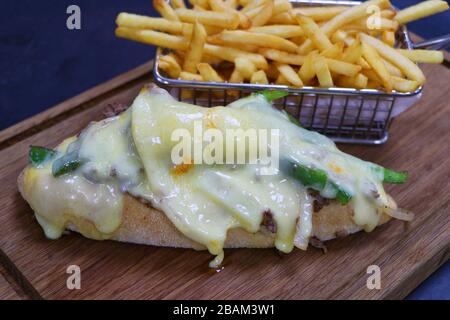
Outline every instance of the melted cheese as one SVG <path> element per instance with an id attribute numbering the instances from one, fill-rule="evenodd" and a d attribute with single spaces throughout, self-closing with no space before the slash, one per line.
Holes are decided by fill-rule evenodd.
<path id="1" fill-rule="evenodd" d="M 253 96 L 239 100 L 226 107 L 205 108 L 178 102 L 162 89 L 142 90 L 128 111 L 117 117 L 91 124 L 68 148 L 79 150 L 79 155 L 86 163 L 76 171 L 59 178 L 52 178 L 49 167 L 42 169 L 28 169 L 27 184 L 32 186 L 28 198 L 48 236 L 53 239 L 59 236 L 70 219 L 64 213 L 69 209 L 77 216 L 92 222 L 97 232 L 83 232 L 87 237 L 106 238 L 120 225 L 122 193 L 127 192 L 150 201 L 153 206 L 164 211 L 167 216 L 182 233 L 191 239 L 206 246 L 211 253 L 217 256 L 213 264 L 220 264 L 223 254 L 223 246 L 229 229 L 240 227 L 252 233 L 260 229 L 264 212 L 270 212 L 277 225 L 275 245 L 278 249 L 287 253 L 295 246 L 306 250 L 312 230 L 312 201 L 305 187 L 287 173 L 287 167 L 292 161 L 326 171 L 332 181 L 352 194 L 351 204 L 355 210 L 354 222 L 370 232 L 378 223 L 378 208 L 390 204 L 382 186 L 383 177 L 374 169 L 374 165 L 340 152 L 332 141 L 322 135 L 302 129 L 291 123 L 285 115 L 271 107 L 262 96 Z M 279 129 L 280 170 L 274 175 L 260 175 L 262 165 L 191 164 L 188 158 L 186 164 L 176 165 L 171 160 L 172 149 L 178 142 L 172 140 L 172 131 L 182 128 L 195 136 L 195 123 L 201 121 L 203 131 L 211 127 L 225 135 L 226 129 Z M 335 197 L 334 190 L 329 186 L 321 193 L 328 197 Z M 224 145 L 223 153 L 225 158 L 229 150 Z M 68 142 L 60 150 L 66 150 Z M 248 153 L 246 149 L 240 152 Z"/>

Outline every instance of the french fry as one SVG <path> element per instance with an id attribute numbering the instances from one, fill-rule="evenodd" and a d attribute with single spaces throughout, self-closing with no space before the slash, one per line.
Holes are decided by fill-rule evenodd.
<path id="1" fill-rule="evenodd" d="M 269 84 L 269 82 L 267 78 L 266 73 L 262 70 L 260 70 L 256 72 L 251 76 L 250 82 L 256 84 Z"/>
<path id="2" fill-rule="evenodd" d="M 318 80 L 321 87 L 332 87 L 334 86 L 332 77 L 331 76 L 329 68 L 325 58 L 319 55 L 313 58 L 313 68 Z"/>
<path id="3" fill-rule="evenodd" d="M 331 36 L 331 40 L 333 43 L 344 42 L 347 46 L 351 46 L 355 41 L 355 40 L 351 35 L 350 37 L 349 33 L 343 30 L 338 30 Z"/>
<path id="4" fill-rule="evenodd" d="M 235 68 L 245 80 L 249 80 L 251 78 L 252 74 L 256 72 L 257 71 L 256 67 L 250 59 L 246 57 L 237 57 L 234 62 L 235 62 Z"/>
<path id="5" fill-rule="evenodd" d="M 418 66 L 409 59 L 405 57 L 400 53 L 377 39 L 362 33 L 359 34 L 361 41 L 364 41 L 376 49 L 379 54 L 386 60 L 390 62 L 396 66 L 411 80 L 417 81 L 421 86 L 425 81 L 425 77 L 423 73 Z"/>
<path id="6" fill-rule="evenodd" d="M 382 18 L 393 19 L 396 14 L 396 12 L 392 9 L 386 9 L 381 11 L 380 15 Z"/>
<path id="7" fill-rule="evenodd" d="M 185 57 L 183 68 L 185 70 L 192 73 L 196 73 L 197 69 L 197 64 L 201 62 L 202 59 L 203 49 L 207 36 L 206 31 L 202 24 L 197 22 L 194 24 L 194 28 L 190 44 L 189 43 L 189 48 Z"/>
<path id="8" fill-rule="evenodd" d="M 237 8 L 239 4 L 237 0 L 225 0 L 225 4 L 231 8 L 236 9 L 237 9 Z"/>
<path id="9" fill-rule="evenodd" d="M 352 29 L 350 30 L 366 31 L 368 32 L 372 30 L 379 31 L 396 31 L 400 25 L 397 21 L 385 18 L 373 19 L 369 19 L 365 17 L 362 19 L 357 20 L 350 24 L 345 25 L 343 28 L 345 30 Z"/>
<path id="10" fill-rule="evenodd" d="M 370 14 L 371 10 L 367 10 L 372 6 L 377 6 L 381 9 L 385 9 L 391 6 L 389 0 L 369 0 L 371 1 L 366 1 L 359 5 L 351 7 L 337 15 L 330 20 L 325 23 L 321 28 L 324 33 L 329 36 L 341 27 L 351 22 L 367 16 Z"/>
<path id="11" fill-rule="evenodd" d="M 292 42 L 287 40 L 283 38 L 272 35 L 259 33 L 251 33 L 247 31 L 232 31 L 224 30 L 219 36 L 222 40 L 241 44 L 245 44 L 258 45 L 256 46 L 271 48 L 289 52 L 294 53 L 297 51 L 297 45 Z"/>
<path id="12" fill-rule="evenodd" d="M 218 34 L 223 31 L 223 28 L 215 26 L 207 25 L 203 25 L 205 29 L 207 34 L 210 35 L 214 35 Z"/>
<path id="13" fill-rule="evenodd" d="M 276 85 L 290 85 L 290 82 L 281 74 L 280 73 L 275 82 Z"/>
<path id="14" fill-rule="evenodd" d="M 240 12 L 229 6 L 222 0 L 207 0 L 210 2 L 208 2 L 213 11 L 220 12 L 226 12 L 232 14 L 237 14 L 239 17 L 239 25 L 244 29 L 248 29 L 252 24 L 250 20 L 245 14 Z"/>
<path id="15" fill-rule="evenodd" d="M 224 81 L 220 75 L 216 72 L 212 66 L 206 63 L 198 63 L 197 68 L 204 81 L 209 82 L 222 82 Z"/>
<path id="16" fill-rule="evenodd" d="M 292 4 L 287 0 L 274 0 L 274 4 L 272 12 L 272 16 L 274 16 L 288 11 L 292 9 Z"/>
<path id="17" fill-rule="evenodd" d="M 377 6 L 381 9 L 385 9 L 391 6 L 389 0 L 370 0 L 362 3 L 362 4 L 348 8 L 348 9 L 343 11 L 321 26 L 321 29 L 325 35 L 330 36 L 335 32 L 341 27 L 347 24 L 360 18 L 366 17 L 370 14 L 370 10 L 367 10 L 372 6 Z M 312 50 L 312 43 L 309 38 L 301 47 L 299 53 L 301 54 Z"/>
<path id="18" fill-rule="evenodd" d="M 232 47 L 237 49 L 249 52 L 257 52 L 259 49 L 259 47 L 254 45 L 248 44 L 235 43 L 235 42 L 224 40 L 218 35 L 213 35 L 215 36 L 209 36 L 206 41 L 210 44 L 219 45 L 228 47 Z"/>
<path id="19" fill-rule="evenodd" d="M 332 18 L 349 8 L 350 7 L 344 6 L 320 6 L 318 7 L 308 7 L 294 8 L 293 11 L 294 14 L 299 14 L 310 17 L 312 19 L 317 22 L 324 21 L 328 20 Z"/>
<path id="20" fill-rule="evenodd" d="M 356 41 L 350 45 L 344 52 L 342 58 L 343 61 L 350 63 L 357 63 L 361 57 L 362 55 L 362 50 L 361 45 L 359 41 Z"/>
<path id="21" fill-rule="evenodd" d="M 328 58 L 336 59 L 340 58 L 343 52 L 344 44 L 343 42 L 337 42 L 329 48 L 321 52 L 321 55 Z"/>
<path id="22" fill-rule="evenodd" d="M 382 58 L 384 64 L 388 72 L 391 76 L 403 77 L 403 74 L 399 68 L 398 68 L 388 61 Z"/>
<path id="23" fill-rule="evenodd" d="M 192 26 L 181 22 L 172 21 L 164 18 L 156 18 L 122 12 L 116 17 L 116 22 L 117 26 L 121 27 L 125 27 L 135 29 L 147 29 L 166 32 L 174 34 L 182 34 L 187 32 L 183 30 L 189 29 L 192 33 Z"/>
<path id="24" fill-rule="evenodd" d="M 377 87 L 381 87 L 382 85 L 382 81 L 380 77 L 378 75 L 374 70 L 375 69 L 364 69 L 362 72 L 362 74 L 366 76 L 368 79 L 370 81 L 374 83 L 378 83 L 377 86 Z"/>
<path id="25" fill-rule="evenodd" d="M 200 62 L 204 62 L 207 63 L 211 65 L 218 65 L 224 61 L 220 58 L 215 56 L 209 55 L 204 52 L 202 55 L 202 61 Z"/>
<path id="26" fill-rule="evenodd" d="M 251 25 L 255 27 L 264 25 L 269 21 L 272 16 L 274 5 L 273 1 L 266 1 L 264 4 L 252 10 L 247 12 L 247 14 L 249 17 L 251 21 Z"/>
<path id="27" fill-rule="evenodd" d="M 361 56 L 358 61 L 357 64 L 358 64 L 364 69 L 371 69 L 371 67 L 365 59 Z"/>
<path id="28" fill-rule="evenodd" d="M 381 80 L 384 86 L 388 92 L 392 91 L 391 77 L 383 61 L 376 50 L 369 44 L 363 40 L 362 43 L 362 50 L 363 56 Z"/>
<path id="29" fill-rule="evenodd" d="M 147 30 L 141 30 L 133 29 L 122 27 L 117 27 L 114 34 L 118 37 L 127 39 L 143 43 L 172 49 L 177 50 L 186 50 L 189 44 L 188 40 L 184 37 L 180 36 L 176 36 L 163 33 L 157 31 Z"/>
<path id="30" fill-rule="evenodd" d="M 184 2 L 184 0 L 171 0 L 170 2 L 174 8 L 186 8 L 186 6 Z"/>
<path id="31" fill-rule="evenodd" d="M 405 24 L 415 20 L 417 20 L 446 10 L 450 7 L 446 1 L 432 0 L 428 0 L 415 5 L 411 6 L 400 11 L 394 17 L 396 21 L 401 24 Z"/>
<path id="32" fill-rule="evenodd" d="M 194 7 L 201 8 L 205 10 L 208 10 L 209 8 L 208 0 L 188 0 L 190 4 Z"/>
<path id="33" fill-rule="evenodd" d="M 330 48 L 333 46 L 331 42 L 328 38 L 319 27 L 311 18 L 297 14 L 295 18 L 306 34 L 313 43 L 315 47 L 322 51 Z"/>
<path id="34" fill-rule="evenodd" d="M 266 25 L 268 26 L 253 27 L 247 30 L 250 32 L 268 34 L 277 36 L 283 38 L 290 38 L 302 36 L 304 35 L 304 32 L 300 26 L 288 25 Z"/>
<path id="35" fill-rule="evenodd" d="M 402 92 L 413 92 L 419 87 L 419 83 L 417 81 L 404 79 L 405 78 L 395 77 L 391 77 L 391 81 L 393 85 L 394 90 Z"/>
<path id="36" fill-rule="evenodd" d="M 286 64 L 295 65 L 302 65 L 304 62 L 306 57 L 301 55 L 293 54 L 278 50 L 274 49 L 263 48 L 258 51 L 261 55 L 262 55 L 268 59 L 278 62 Z"/>
<path id="37" fill-rule="evenodd" d="M 416 63 L 443 63 L 443 52 L 431 50 L 413 50 L 395 49 L 395 32 L 400 24 L 448 9 L 448 4 L 440 0 L 429 0 L 396 13 L 388 0 L 369 0 L 355 6 L 342 5 L 293 7 L 289 0 L 188 0 L 193 9 L 188 9 L 184 0 L 152 0 L 156 9 L 164 17 L 156 18 L 122 12 L 116 18 L 116 36 L 169 49 L 171 53 L 159 57 L 158 67 L 170 77 L 190 81 L 201 81 L 266 84 L 270 83 L 298 87 L 305 85 L 327 87 L 337 86 L 360 89 L 367 88 L 390 91 L 411 92 L 417 89 L 426 79 Z M 189 90 L 181 94 L 187 97 L 193 97 L 193 91 Z M 239 91 L 232 89 L 226 91 L 231 95 L 238 95 Z M 375 20 L 373 6 L 378 7 L 377 15 L 379 19 Z"/>
<path id="38" fill-rule="evenodd" d="M 237 57 L 242 56 L 248 57 L 255 65 L 258 69 L 262 69 L 264 70 L 268 68 L 268 64 L 266 59 L 262 55 L 248 52 L 233 48 L 213 45 L 205 44 L 204 49 L 204 53 L 228 61 L 233 62 Z"/>
<path id="39" fill-rule="evenodd" d="M 167 55 L 160 57 L 159 66 L 162 70 L 163 70 L 172 78 L 178 78 L 181 72 L 182 71 L 180 66 L 176 59 L 171 55 Z"/>
<path id="40" fill-rule="evenodd" d="M 341 87 L 351 88 L 362 89 L 366 88 L 368 83 L 368 78 L 364 75 L 360 73 L 353 77 L 350 77 L 342 76 L 338 78 L 337 84 Z"/>
<path id="41" fill-rule="evenodd" d="M 191 81 L 195 81 L 202 82 L 203 80 L 202 76 L 198 74 L 190 73 L 191 72 L 181 71 L 179 77 L 182 80 Z"/>
<path id="42" fill-rule="evenodd" d="M 395 32 L 386 30 L 384 32 L 383 30 L 382 36 L 381 38 L 384 43 L 392 47 L 395 45 Z"/>
<path id="43" fill-rule="evenodd" d="M 412 61 L 418 63 L 434 63 L 439 64 L 443 62 L 444 60 L 444 55 L 442 51 L 432 50 L 425 50 L 417 49 L 413 50 L 401 49 L 397 49 L 398 52 Z"/>
<path id="44" fill-rule="evenodd" d="M 326 58 L 326 61 L 328 65 L 329 70 L 337 74 L 344 75 L 349 77 L 353 77 L 357 75 L 361 70 L 361 66 L 342 61 L 328 58 Z"/>
<path id="45" fill-rule="evenodd" d="M 248 0 L 246 4 L 241 4 L 242 7 L 240 11 L 244 13 L 246 13 L 256 8 L 262 4 L 264 2 L 260 1 L 250 0 L 249 2 Z"/>
<path id="46" fill-rule="evenodd" d="M 175 10 L 175 11 L 181 21 L 190 23 L 194 23 L 197 21 L 205 25 L 220 27 L 224 29 L 236 29 L 240 22 L 239 15 L 226 12 L 200 11 L 196 11 L 189 9 L 179 8 Z"/>
<path id="47" fill-rule="evenodd" d="M 236 83 L 242 83 L 244 80 L 243 76 L 241 75 L 239 71 L 235 68 L 232 73 L 229 79 L 229 82 Z"/>
<path id="48" fill-rule="evenodd" d="M 280 74 L 290 83 L 296 87 L 302 87 L 303 83 L 301 79 L 293 68 L 289 65 L 288 64 L 276 63 L 275 65 L 277 68 Z"/>
<path id="49" fill-rule="evenodd" d="M 284 12 L 277 15 L 274 15 L 269 19 L 268 24 L 275 24 L 292 25 L 296 24 L 296 22 L 293 16 L 290 12 Z"/>
<path id="50" fill-rule="evenodd" d="M 174 10 L 166 1 L 162 0 L 153 0 L 153 6 L 155 9 L 163 18 L 174 21 L 178 21 L 180 20 Z"/>
<path id="51" fill-rule="evenodd" d="M 314 68 L 314 60 L 317 55 L 317 51 L 311 51 L 313 52 L 309 53 L 299 71 L 299 75 L 303 82 L 307 83 L 314 78 L 316 74 Z"/>

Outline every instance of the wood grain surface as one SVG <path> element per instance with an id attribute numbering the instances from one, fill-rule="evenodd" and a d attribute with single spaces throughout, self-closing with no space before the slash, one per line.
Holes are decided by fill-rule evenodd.
<path id="1" fill-rule="evenodd" d="M 450 70 L 442 65 L 422 66 L 428 78 L 421 101 L 396 119 L 391 127 L 389 141 L 383 146 L 341 146 L 346 152 L 394 169 L 408 170 L 411 176 L 407 184 L 387 187 L 400 206 L 416 213 L 416 219 L 408 225 L 395 220 L 369 233 L 361 233 L 329 242 L 327 255 L 311 247 L 308 251 L 295 250 L 289 255 L 280 256 L 274 249 L 244 249 L 226 250 L 225 268 L 220 272 L 212 272 L 206 267 L 211 258 L 208 253 L 182 249 L 162 248 L 105 241 L 93 241 L 72 233 L 56 241 L 47 240 L 34 218 L 31 210 L 17 191 L 16 178 L 27 162 L 28 146 L 32 144 L 53 147 L 63 139 L 78 132 L 91 121 L 100 119 L 107 104 L 113 102 L 130 103 L 142 85 L 151 81 L 149 63 L 71 100 L 65 102 L 43 115 L 39 115 L 12 128 L 0 133 L 0 178 L 0 250 L 8 259 L 7 269 L 14 272 L 14 278 L 22 283 L 33 298 L 64 299 L 271 299 L 349 298 L 358 299 L 403 298 L 450 256 L 450 219 L 449 210 L 450 188 L 450 157 L 449 138 L 450 116 Z M 81 269 L 81 290 L 69 290 L 66 286 L 67 275 L 66 270 L 69 265 L 78 265 Z M 381 266 L 381 290 L 367 290 L 367 267 L 374 264 Z"/>

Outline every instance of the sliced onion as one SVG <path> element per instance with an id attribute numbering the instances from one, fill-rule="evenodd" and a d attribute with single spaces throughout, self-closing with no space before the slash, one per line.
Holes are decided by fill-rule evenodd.
<path id="1" fill-rule="evenodd" d="M 390 208 L 384 211 L 390 216 L 397 219 L 405 221 L 412 221 L 414 218 L 414 213 L 411 212 L 404 209 L 399 208 L 395 209 L 390 209 Z"/>

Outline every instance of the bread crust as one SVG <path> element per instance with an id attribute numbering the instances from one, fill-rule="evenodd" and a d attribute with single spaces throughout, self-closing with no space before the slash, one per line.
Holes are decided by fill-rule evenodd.
<path id="1" fill-rule="evenodd" d="M 191 248 L 198 250 L 205 250 L 204 246 L 188 238 L 180 232 L 163 212 L 148 205 L 125 193 L 123 204 L 121 224 L 109 238 L 116 241 L 167 247 Z M 313 229 L 312 236 L 322 241 L 344 236 L 360 231 L 361 227 L 353 222 L 353 209 L 349 204 L 343 205 L 336 201 L 331 202 L 313 214 Z M 224 248 L 265 248 L 274 247 L 275 234 L 263 227 L 257 233 L 250 233 L 241 228 L 229 229 Z M 66 227 L 69 230 L 83 233 L 82 230 L 96 230 L 94 224 L 88 220 L 78 218 L 72 215 L 70 221 Z M 24 175 L 25 169 L 18 178 L 18 187 L 20 192 L 25 199 L 29 199 L 24 191 L 31 188 L 24 188 Z M 388 221 L 390 217 L 382 212 L 379 225 Z"/>

